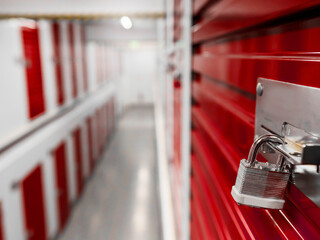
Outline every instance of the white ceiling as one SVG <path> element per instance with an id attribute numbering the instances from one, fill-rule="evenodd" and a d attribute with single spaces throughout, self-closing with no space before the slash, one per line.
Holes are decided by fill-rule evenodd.
<path id="1" fill-rule="evenodd" d="M 0 14 L 72 14 L 124 14 L 128 15 L 133 14 L 162 13 L 164 12 L 164 0 L 0 0 Z"/>

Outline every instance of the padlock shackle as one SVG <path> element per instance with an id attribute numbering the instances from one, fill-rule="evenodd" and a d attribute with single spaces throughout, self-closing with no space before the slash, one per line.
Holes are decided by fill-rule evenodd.
<path id="1" fill-rule="evenodd" d="M 285 144 L 285 141 L 279 136 L 270 134 L 268 135 L 263 135 L 257 138 L 253 143 L 250 149 L 249 154 L 247 160 L 250 164 L 250 167 L 253 167 L 258 154 L 260 147 L 265 143 L 269 143 L 267 142 L 281 144 Z"/>

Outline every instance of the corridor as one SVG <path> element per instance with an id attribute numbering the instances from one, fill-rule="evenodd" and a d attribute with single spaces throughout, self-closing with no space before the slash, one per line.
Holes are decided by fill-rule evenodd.
<path id="1" fill-rule="evenodd" d="M 134 107 L 126 110 L 120 119 L 115 134 L 107 145 L 105 152 L 96 169 L 96 172 L 88 182 L 83 196 L 76 205 L 69 223 L 64 231 L 59 238 L 61 240 L 86 240 L 90 239 L 117 240 L 154 240 L 161 239 L 161 232 L 158 195 L 156 164 L 155 139 L 153 109 L 152 107 Z"/>

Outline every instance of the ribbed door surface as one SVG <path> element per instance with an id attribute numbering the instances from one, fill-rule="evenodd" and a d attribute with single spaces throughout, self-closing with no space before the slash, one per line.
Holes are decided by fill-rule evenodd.
<path id="1" fill-rule="evenodd" d="M 103 46 L 97 45 L 95 49 L 96 66 L 97 82 L 99 84 L 103 82 L 104 81 L 103 70 Z"/>
<path id="2" fill-rule="evenodd" d="M 70 211 L 69 194 L 68 190 L 67 167 L 66 150 L 66 146 L 64 142 L 63 142 L 53 151 L 54 158 L 56 181 L 57 200 L 58 212 L 59 225 L 59 229 L 62 230 L 65 226 L 69 217 Z"/>
<path id="3" fill-rule="evenodd" d="M 4 236 L 3 225 L 3 218 L 2 209 L 2 205 L 0 202 L 0 240 L 4 240 Z"/>
<path id="4" fill-rule="evenodd" d="M 90 172 L 92 173 L 94 169 L 94 157 L 93 140 L 92 121 L 92 117 L 88 117 L 86 121 L 87 127 L 88 146 L 89 156 L 89 162 Z"/>
<path id="5" fill-rule="evenodd" d="M 42 170 L 41 166 L 37 166 L 22 182 L 22 192 L 24 209 L 25 219 L 25 239 L 32 240 L 45 240 L 47 236 L 46 233 L 46 223 L 44 207 L 44 196 L 42 178 Z"/>
<path id="6" fill-rule="evenodd" d="M 74 152 L 75 168 L 76 172 L 77 188 L 77 192 L 78 198 L 82 193 L 84 185 L 83 173 L 82 154 L 81 135 L 81 131 L 80 126 L 73 131 L 73 142 Z"/>
<path id="7" fill-rule="evenodd" d="M 318 207 L 293 184 L 289 184 L 286 202 L 282 210 L 267 210 L 236 205 L 231 195 L 231 188 L 234 184 L 240 160 L 246 157 L 254 137 L 255 101 L 255 91 L 258 77 L 262 77 L 320 88 L 320 65 L 319 60 L 320 44 L 320 18 L 318 1 L 289 1 L 281 0 L 274 4 L 269 1 L 230 0 L 216 1 L 195 0 L 194 5 L 194 25 L 192 29 L 193 45 L 192 68 L 193 72 L 192 91 L 192 141 L 191 166 L 191 238 L 196 240 L 203 239 L 320 239 L 320 212 Z"/>
<path id="8" fill-rule="evenodd" d="M 41 65 L 40 51 L 39 42 L 39 34 L 38 27 L 36 23 L 24 24 L 21 27 L 21 33 L 22 37 L 24 58 L 23 63 L 25 67 L 28 102 L 29 118 L 33 119 L 40 114 L 45 113 L 45 104 L 44 95 L 42 74 Z"/>
<path id="9" fill-rule="evenodd" d="M 76 63 L 75 46 L 74 27 L 73 23 L 71 21 L 68 26 L 68 31 L 70 54 L 71 72 L 72 90 L 72 94 L 73 98 L 76 98 L 78 94 L 78 86 L 76 72 Z"/>
<path id="10" fill-rule="evenodd" d="M 85 29 L 83 25 L 81 25 L 81 44 L 82 56 L 82 60 L 83 78 L 84 91 L 86 92 L 88 89 L 88 83 L 87 66 L 87 60 L 86 55 L 87 57 L 86 50 L 86 46 L 85 33 Z"/>
<path id="11" fill-rule="evenodd" d="M 64 88 L 62 72 L 62 67 L 61 63 L 62 63 L 61 51 L 60 30 L 60 25 L 56 22 L 55 21 L 52 25 L 53 46 L 54 62 L 56 80 L 57 94 L 57 104 L 62 106 L 65 100 L 64 92 Z"/>

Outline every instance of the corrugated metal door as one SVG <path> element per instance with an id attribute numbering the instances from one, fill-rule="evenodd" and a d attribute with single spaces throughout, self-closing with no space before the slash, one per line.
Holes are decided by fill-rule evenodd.
<path id="1" fill-rule="evenodd" d="M 230 192 L 235 180 L 240 159 L 247 156 L 254 135 L 255 93 L 257 79 L 261 77 L 311 86 L 320 87 L 320 65 L 319 60 L 320 22 L 318 1 L 289 1 L 281 0 L 274 4 L 268 1 L 235 0 L 214 1 L 196 0 L 194 4 L 193 51 L 192 68 L 193 72 L 192 91 L 192 119 L 191 208 L 191 239 L 320 239 L 320 209 L 294 185 L 290 185 L 283 210 L 266 210 L 237 205 L 232 198 Z"/>
<path id="2" fill-rule="evenodd" d="M 59 221 L 59 229 L 62 230 L 67 222 L 70 212 L 70 207 L 68 193 L 69 193 L 68 189 L 67 170 L 66 151 L 66 147 L 65 142 L 63 142 L 54 150 L 53 154 L 54 154 L 56 182 L 57 198 L 58 211 Z"/>
<path id="3" fill-rule="evenodd" d="M 99 45 L 96 45 L 95 51 L 96 65 L 97 81 L 98 85 L 102 83 L 104 81 L 103 70 L 103 46 Z"/>
<path id="4" fill-rule="evenodd" d="M 31 240 L 45 240 L 47 236 L 46 233 L 46 222 L 44 208 L 44 199 L 42 177 L 42 170 L 41 166 L 37 166 L 22 182 L 22 191 L 25 216 L 26 239 Z"/>
<path id="5" fill-rule="evenodd" d="M 111 99 L 111 110 L 110 123 L 111 121 L 110 128 L 110 135 L 112 134 L 114 129 L 115 129 L 115 120 L 116 116 L 115 109 L 115 100 L 113 96 Z"/>
<path id="6" fill-rule="evenodd" d="M 2 209 L 2 205 L 0 202 L 0 240 L 4 240 L 3 223 L 3 218 Z"/>
<path id="7" fill-rule="evenodd" d="M 39 36 L 38 27 L 35 21 L 21 25 L 21 30 L 23 46 L 25 69 L 26 75 L 28 102 L 29 114 L 29 118 L 32 119 L 45 112 L 45 105 L 42 74 L 40 54 L 39 41 Z"/>
<path id="8" fill-rule="evenodd" d="M 70 22 L 68 26 L 69 40 L 70 55 L 71 71 L 72 90 L 72 94 L 73 98 L 76 98 L 78 94 L 78 87 L 76 73 L 76 62 L 75 47 L 74 30 L 74 26 L 72 22 Z"/>
<path id="9" fill-rule="evenodd" d="M 76 171 L 77 187 L 77 196 L 79 197 L 81 194 L 83 190 L 84 184 L 83 172 L 82 159 L 81 137 L 81 131 L 80 126 L 73 131 L 73 137 L 74 153 L 75 167 Z"/>
<path id="10" fill-rule="evenodd" d="M 88 117 L 86 121 L 87 127 L 88 144 L 89 156 L 89 162 L 90 172 L 92 173 L 94 169 L 94 157 L 93 140 L 92 121 L 92 117 Z"/>
<path id="11" fill-rule="evenodd" d="M 56 22 L 55 21 L 52 25 L 53 46 L 53 54 L 55 70 L 56 81 L 57 93 L 57 102 L 59 106 L 63 104 L 65 100 L 64 91 L 64 87 L 62 73 L 62 67 L 61 65 L 62 61 L 61 52 L 60 29 L 60 25 Z"/>
<path id="12" fill-rule="evenodd" d="M 83 25 L 81 25 L 81 43 L 82 57 L 82 61 L 83 77 L 84 91 L 86 92 L 88 89 L 88 83 L 87 66 L 86 50 L 85 29 Z"/>

